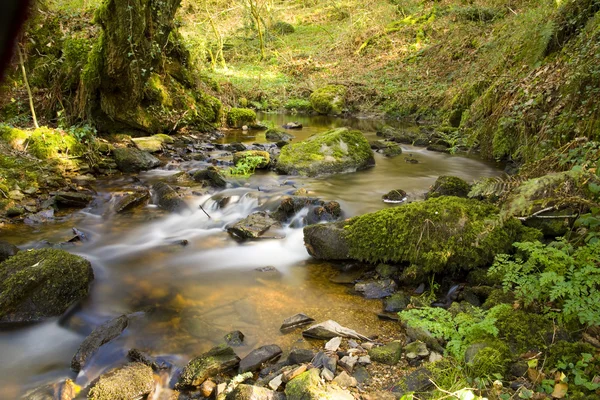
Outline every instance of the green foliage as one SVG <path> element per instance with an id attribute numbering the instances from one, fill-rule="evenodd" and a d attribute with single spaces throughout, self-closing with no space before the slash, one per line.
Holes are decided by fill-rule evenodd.
<path id="1" fill-rule="evenodd" d="M 596 376 L 594 376 L 600 368 L 600 359 L 589 353 L 582 353 L 578 356 L 580 357 L 575 363 L 564 358 L 556 365 L 558 369 L 567 375 L 565 382 L 571 382 L 576 386 L 582 387 L 589 391 L 595 391 L 600 389 L 600 384 L 591 380 Z"/>
<path id="2" fill-rule="evenodd" d="M 479 309 L 473 309 L 468 313 L 460 313 L 454 316 L 448 311 L 442 308 L 434 308 L 428 307 L 420 309 L 412 309 L 401 311 L 399 314 L 400 319 L 410 327 L 424 329 L 431 333 L 433 337 L 447 341 L 446 351 L 450 355 L 459 360 L 463 360 L 465 355 L 465 351 L 470 344 L 484 342 L 492 340 L 498 336 L 499 331 L 495 325 L 497 318 L 494 316 L 502 309 L 511 306 L 505 305 L 499 305 L 487 311 Z"/>
<path id="3" fill-rule="evenodd" d="M 345 98 L 348 89 L 342 85 L 328 85 L 313 92 L 310 97 L 310 103 L 315 111 L 321 114 L 325 114 L 340 115 L 344 110 L 346 105 Z"/>
<path id="4" fill-rule="evenodd" d="M 301 112 L 308 112 L 312 111 L 312 106 L 309 100 L 297 98 L 291 98 L 284 105 L 285 109 L 294 112 L 294 111 Z"/>
<path id="5" fill-rule="evenodd" d="M 265 159 L 261 156 L 248 156 L 243 158 L 242 158 L 237 162 L 235 166 L 229 169 L 229 174 L 233 176 L 244 176 L 251 175 L 255 170 L 258 167 L 262 164 L 264 164 Z"/>
<path id="6" fill-rule="evenodd" d="M 490 272 L 502 274 L 503 287 L 506 291 L 513 290 L 519 300 L 523 301 L 525 305 L 539 304 L 544 306 L 545 311 L 552 315 L 556 313 L 550 310 L 558 307 L 562 311 L 555 316 L 566 322 L 577 320 L 582 324 L 589 325 L 600 325 L 600 292 L 597 287 L 600 283 L 600 242 L 595 241 L 579 248 L 575 248 L 563 241 L 547 245 L 537 242 L 523 242 L 514 244 L 518 251 L 514 257 L 504 254 L 498 254 Z"/>

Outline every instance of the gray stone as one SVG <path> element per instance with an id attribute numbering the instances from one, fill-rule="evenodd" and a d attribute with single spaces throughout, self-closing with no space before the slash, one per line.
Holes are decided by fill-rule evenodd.
<path id="1" fill-rule="evenodd" d="M 269 216 L 266 212 L 261 211 L 251 214 L 246 218 L 237 222 L 231 226 L 227 228 L 228 233 L 235 238 L 239 240 L 257 239 L 276 238 L 283 238 L 282 233 L 279 232 L 275 233 L 274 230 L 281 229 L 281 224 L 277 221 Z"/>
<path id="2" fill-rule="evenodd" d="M 344 369 L 351 373 L 352 373 L 354 367 L 358 361 L 358 357 L 354 356 L 343 356 L 339 362 L 339 365 Z"/>
<path id="3" fill-rule="evenodd" d="M 366 336 L 362 335 L 355 331 L 351 329 L 344 327 L 340 325 L 336 322 L 332 320 L 329 320 L 322 323 L 317 324 L 310 327 L 307 330 L 303 331 L 303 336 L 309 337 L 317 339 L 330 339 L 338 336 L 342 337 L 349 338 L 364 340 L 369 340 Z"/>
<path id="4" fill-rule="evenodd" d="M 305 315 L 306 314 L 299 313 L 284 320 L 279 330 L 286 330 L 291 329 L 309 324 L 315 321 L 315 320 Z"/>
<path id="5" fill-rule="evenodd" d="M 325 345 L 325 349 L 332 352 L 338 351 L 337 350 L 341 344 L 342 338 L 340 337 L 335 337 L 328 341 Z"/>
<path id="6" fill-rule="evenodd" d="M 366 355 L 358 358 L 358 363 L 360 364 L 364 364 L 364 365 L 372 363 L 371 362 L 370 356 Z"/>
<path id="7" fill-rule="evenodd" d="M 356 379 L 348 374 L 345 370 L 342 373 L 338 375 L 334 380 L 333 378 L 333 382 L 337 383 L 341 388 L 345 389 L 351 387 L 356 387 L 358 383 Z"/>
<path id="8" fill-rule="evenodd" d="M 114 319 L 110 320 L 95 328 L 87 338 L 83 341 L 78 350 L 71 360 L 71 367 L 76 373 L 85 368 L 87 362 L 98 350 L 102 346 L 118 336 L 125 330 L 128 325 L 128 318 L 126 315 L 122 315 Z"/>
<path id="9" fill-rule="evenodd" d="M 311 362 L 311 361 L 315 356 L 315 351 L 311 349 L 293 349 L 290 353 L 287 359 L 289 364 L 299 364 Z"/>
<path id="10" fill-rule="evenodd" d="M 333 372 L 332 372 L 327 368 L 323 368 L 320 375 L 324 380 L 329 382 L 333 381 L 333 380 L 335 376 Z"/>
<path id="11" fill-rule="evenodd" d="M 355 366 L 352 376 L 357 380 L 358 384 L 362 385 L 370 379 L 370 375 L 368 371 L 364 366 L 360 365 L 356 367 Z"/>
<path id="12" fill-rule="evenodd" d="M 58 207 L 77 208 L 81 208 L 86 206 L 94 199 L 90 194 L 78 192 L 54 192 L 55 199 L 55 203 Z"/>
<path id="13" fill-rule="evenodd" d="M 182 389 L 198 387 L 207 379 L 218 374 L 234 368 L 239 364 L 240 360 L 235 353 L 232 348 L 223 344 L 218 346 L 203 354 L 192 359 L 183 369 L 175 388 Z"/>
<path id="14" fill-rule="evenodd" d="M 143 204 L 148 201 L 150 197 L 150 193 L 147 189 L 139 188 L 125 194 L 116 201 L 114 207 L 115 212 L 120 213 L 131 209 L 135 207 Z"/>
<path id="15" fill-rule="evenodd" d="M 309 254 L 317 259 L 334 260 L 349 260 L 349 247 L 348 242 L 345 237 L 346 231 L 344 230 L 345 222 L 334 222 L 335 223 L 309 225 L 303 228 L 305 245 Z"/>
<path id="16" fill-rule="evenodd" d="M 245 357 L 240 361 L 239 366 L 238 372 L 241 374 L 249 371 L 251 372 L 259 370 L 262 364 L 274 361 L 281 356 L 282 351 L 280 347 L 276 345 L 266 345 L 252 351 Z"/>
<path id="17" fill-rule="evenodd" d="M 268 385 L 272 390 L 276 390 L 280 387 L 283 382 L 282 383 L 283 374 L 280 374 L 276 376 L 276 377 L 269 381 Z"/>
<path id="18" fill-rule="evenodd" d="M 198 171 L 193 174 L 193 179 L 197 182 L 205 184 L 205 185 L 217 188 L 224 188 L 227 186 L 227 182 L 224 177 L 216 167 L 208 167 L 207 169 Z"/>

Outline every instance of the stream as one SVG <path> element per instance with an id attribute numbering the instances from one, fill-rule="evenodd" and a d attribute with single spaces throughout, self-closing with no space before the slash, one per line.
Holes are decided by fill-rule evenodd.
<path id="1" fill-rule="evenodd" d="M 127 175 L 98 179 L 93 185 L 98 197 L 89 207 L 45 225 L 20 225 L 3 232 L 1 239 L 14 243 L 22 249 L 43 247 L 63 242 L 73 236 L 70 228 L 76 227 L 90 237 L 88 241 L 62 248 L 91 260 L 95 275 L 90 297 L 65 317 L 30 326 L 0 331 L 0 398 L 9 399 L 42 384 L 70 378 L 84 386 L 106 370 L 124 363 L 129 348 L 140 348 L 181 368 L 192 357 L 220 343 L 227 332 L 240 329 L 245 336 L 244 346 L 235 349 L 240 358 L 260 345 L 277 344 L 286 352 L 295 347 L 312 346 L 301 337 L 300 330 L 285 334 L 279 331 L 282 320 L 297 313 L 307 314 L 319 322 L 330 319 L 366 335 L 400 336 L 397 323 L 378 320 L 377 315 L 381 310 L 381 300 L 367 300 L 353 292 L 350 286 L 331 283 L 330 279 L 339 272 L 335 265 L 312 260 L 304 248 L 302 229 L 296 224 L 284 228 L 285 239 L 238 243 L 223 228 L 256 210 L 272 210 L 282 196 L 291 194 L 298 188 L 306 188 L 312 196 L 340 202 L 345 218 L 391 206 L 381 202 L 381 196 L 393 189 L 403 189 L 411 200 L 423 199 L 423 195 L 440 175 L 455 175 L 470 182 L 478 178 L 501 175 L 500 166 L 473 158 L 437 153 L 403 144 L 404 154 L 390 159 L 375 153 L 376 166 L 366 171 L 318 178 L 279 176 L 272 172 L 259 172 L 247 179 L 233 180 L 236 186 L 211 194 L 187 190 L 185 199 L 193 212 L 171 215 L 151 204 L 123 214 L 110 213 L 111 194 L 139 180 L 147 185 L 179 172 L 206 166 L 206 162 L 190 161 L 142 173 L 135 177 Z M 96 325 L 122 314 L 130 314 L 130 324 L 121 336 L 102 347 L 85 370 L 77 375 L 69 369 L 70 361 L 80 344 Z M 304 123 L 305 129 L 290 132 L 299 140 L 334 127 L 349 126 L 362 130 L 370 141 L 381 121 L 281 115 L 261 115 L 260 120 L 279 126 L 291 120 Z M 231 131 L 220 143 L 239 141 L 246 143 L 265 142 L 264 131 Z M 221 209 L 218 201 L 229 196 L 230 202 Z M 404 161 L 409 154 L 420 163 L 415 164 Z M 225 152 L 216 150 L 214 157 L 226 157 Z M 267 266 L 274 267 L 264 271 L 256 270 Z M 200 206 L 211 216 L 210 220 Z"/>

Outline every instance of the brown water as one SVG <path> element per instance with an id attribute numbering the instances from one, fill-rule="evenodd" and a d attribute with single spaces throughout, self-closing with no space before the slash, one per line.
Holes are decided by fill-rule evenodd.
<path id="1" fill-rule="evenodd" d="M 285 227 L 286 239 L 239 244 L 228 236 L 223 227 L 257 210 L 270 209 L 281 196 L 303 187 L 322 199 L 339 201 L 347 217 L 387 207 L 380 196 L 393 189 L 404 189 L 412 200 L 418 200 L 439 175 L 456 175 L 468 180 L 500 174 L 496 166 L 475 159 L 430 152 L 405 145 L 405 152 L 420 160 L 419 164 L 406 163 L 403 155 L 390 160 L 376 154 L 376 167 L 366 171 L 320 178 L 305 178 L 278 176 L 272 173 L 259 173 L 215 195 L 192 195 L 192 187 L 186 200 L 194 211 L 186 214 L 168 214 L 152 205 L 131 213 L 116 215 L 110 213 L 110 193 L 132 182 L 130 176 L 97 182 L 98 199 L 91 207 L 54 223 L 38 226 L 20 226 L 2 233 L 2 239 L 11 241 L 23 248 L 39 247 L 69 239 L 73 225 L 90 236 L 90 241 L 66 249 L 91 260 L 96 277 L 90 296 L 72 316 L 60 322 L 55 320 L 29 327 L 0 332 L 0 399 L 11 399 L 31 387 L 68 378 L 84 385 L 105 370 L 124 362 L 124 356 L 131 347 L 142 348 L 181 367 L 191 357 L 219 343 L 227 332 L 240 329 L 246 336 L 246 345 L 235 350 L 242 357 L 257 346 L 274 343 L 288 350 L 295 346 L 316 345 L 303 341 L 299 330 L 283 335 L 278 328 L 286 317 L 302 312 L 319 321 L 331 319 L 367 335 L 400 336 L 398 326 L 391 322 L 379 322 L 376 315 L 381 309 L 381 301 L 363 299 L 346 286 L 330 283 L 328 279 L 338 272 L 333 264 L 312 262 L 303 245 L 302 229 Z M 89 367 L 77 376 L 69 370 L 70 360 L 81 342 L 95 325 L 121 314 L 132 314 L 131 323 L 123 335 L 102 348 Z M 332 127 L 349 125 L 363 130 L 368 138 L 374 138 L 378 121 L 297 117 L 306 127 L 301 131 L 292 131 L 299 140 Z M 225 141 L 264 142 L 264 133 L 255 135 L 233 131 Z M 146 183 L 162 179 L 178 171 L 159 169 L 141 174 L 139 178 Z M 275 115 L 262 117 L 278 126 L 292 119 L 288 116 Z M 215 200 L 224 195 L 233 197 L 228 206 L 219 210 Z M 188 170 L 202 166 L 198 161 L 179 164 L 179 170 Z M 276 272 L 257 272 L 255 268 L 275 266 Z M 212 216 L 210 220 L 199 208 L 200 204 Z M 188 241 L 187 247 L 173 243 L 184 239 Z"/>

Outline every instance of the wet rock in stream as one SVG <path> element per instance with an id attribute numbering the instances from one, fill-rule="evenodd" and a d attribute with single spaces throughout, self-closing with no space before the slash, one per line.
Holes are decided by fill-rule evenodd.
<path id="1" fill-rule="evenodd" d="M 51 192 L 51 195 L 54 195 L 54 200 L 57 207 L 74 208 L 81 208 L 85 207 L 93 200 L 93 196 L 87 193 L 79 192 Z"/>
<path id="2" fill-rule="evenodd" d="M 236 239 L 240 240 L 259 239 L 270 239 L 277 238 L 279 239 L 284 237 L 283 233 L 279 232 L 272 232 L 272 230 L 280 229 L 282 227 L 280 223 L 274 219 L 266 212 L 259 211 L 252 214 L 240 221 L 227 228 L 228 233 Z"/>
<path id="3" fill-rule="evenodd" d="M 156 201 L 160 207 L 168 211 L 173 212 L 179 212 L 189 210 L 188 206 L 185 202 L 173 188 L 169 185 L 163 182 L 157 182 L 152 186 L 156 200 Z"/>
<path id="4" fill-rule="evenodd" d="M 299 313 L 284 320 L 279 330 L 285 331 L 309 324 L 315 321 L 315 320 L 305 314 Z"/>
<path id="5" fill-rule="evenodd" d="M 361 292 L 365 298 L 370 299 L 380 299 L 392 295 L 397 288 L 397 284 L 391 279 L 384 279 L 382 280 L 373 280 L 364 282 L 360 282 L 355 285 L 354 289 L 359 292 Z"/>
<path id="6" fill-rule="evenodd" d="M 135 188 L 131 191 L 126 193 L 117 199 L 114 205 L 114 212 L 120 213 L 129 210 L 145 203 L 149 200 L 150 194 L 148 190 L 144 188 Z"/>
<path id="7" fill-rule="evenodd" d="M 8 242 L 0 240 L 0 262 L 2 262 L 15 255 L 19 252 L 19 248 L 16 246 Z"/>
<path id="8" fill-rule="evenodd" d="M 252 351 L 245 357 L 240 361 L 239 366 L 239 373 L 252 372 L 259 370 L 262 364 L 271 362 L 275 360 L 280 357 L 282 351 L 280 347 L 276 345 L 266 345 Z"/>
<path id="9" fill-rule="evenodd" d="M 158 167 L 161 163 L 160 160 L 149 153 L 132 147 L 127 148 L 116 148 L 113 152 L 113 156 L 118 169 L 124 172 L 138 172 L 147 170 Z"/>
<path id="10" fill-rule="evenodd" d="M 240 359 L 235 353 L 232 348 L 226 345 L 220 345 L 199 356 L 194 358 L 184 367 L 175 388 L 183 389 L 197 387 L 201 385 L 205 380 L 220 373 L 225 372 L 239 365 Z"/>
<path id="11" fill-rule="evenodd" d="M 122 315 L 95 328 L 89 336 L 83 341 L 75 355 L 73 357 L 71 363 L 71 368 L 77 372 L 85 368 L 87 362 L 98 350 L 102 346 L 120 335 L 126 328 L 128 324 L 128 318 L 126 315 Z"/>

